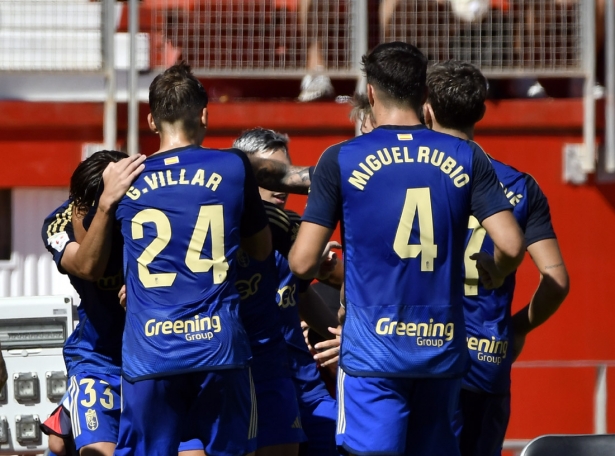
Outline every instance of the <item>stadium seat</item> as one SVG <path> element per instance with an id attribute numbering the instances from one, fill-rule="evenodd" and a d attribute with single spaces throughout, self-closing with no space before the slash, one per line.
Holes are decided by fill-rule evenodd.
<path id="1" fill-rule="evenodd" d="M 610 456 L 615 455 L 615 434 L 590 434 L 588 435 L 546 435 L 538 437 L 530 442 L 522 451 L 521 456 Z"/>

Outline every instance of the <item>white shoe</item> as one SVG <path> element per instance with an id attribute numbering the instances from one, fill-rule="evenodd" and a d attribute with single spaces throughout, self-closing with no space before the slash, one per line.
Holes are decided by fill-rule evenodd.
<path id="1" fill-rule="evenodd" d="M 301 92 L 298 98 L 299 102 L 308 102 L 326 98 L 333 98 L 334 94 L 334 90 L 330 78 L 325 75 L 312 75 L 308 74 L 302 79 L 301 86 Z"/>
<path id="2" fill-rule="evenodd" d="M 545 90 L 543 86 L 537 81 L 528 89 L 527 93 L 527 97 L 530 98 L 543 98 L 547 97 L 546 91 Z"/>
<path id="3" fill-rule="evenodd" d="M 601 99 L 605 98 L 606 95 L 606 91 L 605 87 L 598 83 L 596 83 L 593 89 L 593 93 L 594 99 Z"/>

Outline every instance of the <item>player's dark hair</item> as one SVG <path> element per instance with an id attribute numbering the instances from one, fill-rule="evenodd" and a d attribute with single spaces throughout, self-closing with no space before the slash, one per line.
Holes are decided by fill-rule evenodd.
<path id="1" fill-rule="evenodd" d="M 288 148 L 289 139 L 287 135 L 276 132 L 277 131 L 257 127 L 243 132 L 233 143 L 233 147 L 239 149 L 248 155 L 264 151 L 284 150 L 287 156 L 289 155 Z"/>
<path id="2" fill-rule="evenodd" d="M 487 81 L 479 69 L 468 63 L 452 60 L 436 64 L 428 69 L 427 84 L 429 90 L 428 99 L 438 123 L 446 128 L 461 129 L 471 127 L 480 120 L 484 113 L 487 90 Z"/>
<path id="3" fill-rule="evenodd" d="M 79 164 L 71 176 L 70 184 L 69 195 L 73 202 L 77 212 L 87 212 L 91 207 L 94 204 L 102 177 L 103 172 L 109 163 L 113 162 L 117 162 L 128 156 L 123 152 L 103 150 L 95 153 Z"/>
<path id="4" fill-rule="evenodd" d="M 355 92 L 351 101 L 352 109 L 350 115 L 351 121 L 356 122 L 360 120 L 364 120 L 367 116 L 373 125 L 375 125 L 375 121 L 370 103 L 368 98 L 365 93 Z"/>
<path id="5" fill-rule="evenodd" d="M 399 106 L 409 107 L 418 112 L 424 100 L 426 89 L 426 79 L 427 59 L 416 46 L 401 42 L 390 42 L 379 45 L 362 58 L 362 64 L 368 83 L 374 86 L 384 98 L 383 103 L 391 102 Z"/>
<path id="6" fill-rule="evenodd" d="M 198 130 L 202 111 L 208 105 L 208 96 L 200 81 L 192 74 L 190 66 L 183 61 L 169 68 L 155 78 L 149 86 L 149 105 L 154 122 L 158 130 L 162 131 L 162 123 L 170 123 L 181 122 L 186 133 L 191 134 Z"/>

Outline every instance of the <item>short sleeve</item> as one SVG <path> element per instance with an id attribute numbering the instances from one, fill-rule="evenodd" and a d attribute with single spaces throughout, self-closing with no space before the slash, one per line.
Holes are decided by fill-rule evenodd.
<path id="1" fill-rule="evenodd" d="M 528 203 L 528 217 L 525 232 L 525 237 L 526 245 L 528 246 L 541 240 L 557 238 L 552 225 L 549 205 L 546 197 L 532 176 L 525 174 Z"/>
<path id="2" fill-rule="evenodd" d="M 471 212 L 481 223 L 485 219 L 499 212 L 507 210 L 513 211 L 513 207 L 510 202 L 506 199 L 504 192 L 495 172 L 486 154 L 479 146 L 472 142 L 466 142 L 472 150 L 473 156 L 472 162 L 471 191 Z"/>
<path id="3" fill-rule="evenodd" d="M 315 168 L 315 166 L 310 166 L 308 169 L 308 173 L 310 181 L 310 182 L 312 181 Z"/>
<path id="4" fill-rule="evenodd" d="M 270 202 L 264 201 L 263 202 L 269 221 L 269 225 L 271 232 L 273 250 L 278 252 L 286 258 L 287 258 L 292 244 L 292 231 L 291 233 L 292 224 L 286 212 Z"/>
<path id="5" fill-rule="evenodd" d="M 229 151 L 239 157 L 243 164 L 245 172 L 244 189 L 244 209 L 241 221 L 240 230 L 240 235 L 245 238 L 252 236 L 264 229 L 268 224 L 268 218 L 266 213 L 259 193 L 257 184 L 250 164 L 248 159 L 244 153 L 237 149 L 230 149 Z"/>
<path id="6" fill-rule="evenodd" d="M 307 204 L 302 220 L 320 225 L 334 230 L 340 218 L 341 210 L 341 179 L 340 168 L 338 158 L 341 145 L 336 145 L 327 149 L 322 155 L 313 173 Z"/>
<path id="7" fill-rule="evenodd" d="M 72 217 L 73 203 L 68 201 L 51 213 L 44 221 L 41 233 L 43 241 L 47 250 L 51 253 L 57 268 L 60 273 L 65 274 L 66 272 L 61 266 L 61 262 L 66 246 L 72 242 L 76 242 L 72 222 Z"/>

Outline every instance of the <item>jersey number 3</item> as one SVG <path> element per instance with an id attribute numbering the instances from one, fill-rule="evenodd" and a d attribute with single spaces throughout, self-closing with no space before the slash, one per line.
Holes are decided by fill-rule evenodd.
<path id="1" fill-rule="evenodd" d="M 225 254 L 224 241 L 224 228 L 223 209 L 222 205 L 210 205 L 208 206 L 201 206 L 192 236 L 185 257 L 185 263 L 189 270 L 194 273 L 209 272 L 213 267 L 213 284 L 220 284 L 224 282 L 227 276 L 228 264 Z M 132 221 L 132 239 L 138 240 L 144 237 L 143 223 L 154 223 L 157 235 L 137 259 L 139 278 L 145 288 L 168 287 L 172 285 L 175 280 L 177 272 L 151 273 L 147 267 L 164 249 L 170 241 L 172 234 L 171 224 L 167 216 L 161 211 L 157 209 L 145 209 L 136 214 Z M 211 234 L 211 258 L 200 258 L 208 232 Z"/>
<path id="2" fill-rule="evenodd" d="M 403 208 L 393 245 L 394 250 L 400 258 L 404 259 L 411 258 L 415 258 L 421 255 L 421 271 L 432 272 L 434 269 L 434 261 L 437 256 L 437 246 L 434 242 L 434 229 L 430 190 L 427 186 L 423 188 L 407 189 Z M 416 214 L 418 214 L 418 219 L 420 238 L 420 244 L 408 244 Z"/>

